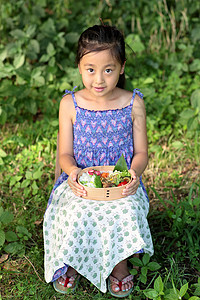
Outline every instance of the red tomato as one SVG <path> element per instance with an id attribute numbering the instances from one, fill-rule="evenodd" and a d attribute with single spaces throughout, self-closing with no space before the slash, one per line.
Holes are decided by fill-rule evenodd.
<path id="1" fill-rule="evenodd" d="M 101 175 L 101 172 L 97 170 L 94 170 L 94 174 L 99 175 L 97 176 Z"/>
<path id="2" fill-rule="evenodd" d="M 125 180 L 121 182 L 118 184 L 118 188 L 120 186 L 126 185 L 128 182 Z"/>
<path id="3" fill-rule="evenodd" d="M 94 170 L 89 170 L 88 173 L 89 175 L 93 175 L 94 174 Z"/>

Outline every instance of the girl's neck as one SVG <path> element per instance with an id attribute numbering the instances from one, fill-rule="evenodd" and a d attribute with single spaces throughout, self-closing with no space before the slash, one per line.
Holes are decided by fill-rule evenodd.
<path id="1" fill-rule="evenodd" d="M 131 96 L 132 98 L 132 93 L 128 91 L 117 88 L 115 88 L 110 94 L 105 97 L 94 97 L 87 89 L 83 89 L 77 92 L 76 91 L 75 98 L 76 96 L 77 105 L 82 108 L 93 110 L 103 110 L 116 109 L 120 109 L 130 104 Z"/>

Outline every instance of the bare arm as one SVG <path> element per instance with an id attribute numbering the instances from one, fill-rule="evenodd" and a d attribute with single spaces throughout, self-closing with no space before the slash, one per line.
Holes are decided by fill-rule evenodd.
<path id="1" fill-rule="evenodd" d="M 82 170 L 78 167 L 74 158 L 73 143 L 73 124 L 76 117 L 76 113 L 73 101 L 71 95 L 67 95 L 61 100 L 59 112 L 59 162 L 62 169 L 65 173 L 69 175 L 68 182 L 72 190 L 76 195 L 81 196 L 85 195 L 86 192 L 82 186 L 78 184 L 77 179 L 78 173 Z"/>
<path id="2" fill-rule="evenodd" d="M 65 173 L 69 175 L 72 170 L 77 167 L 75 160 L 74 161 L 73 148 L 73 123 L 74 107 L 73 102 L 71 98 L 71 95 L 66 95 L 61 101 L 59 111 L 59 162 L 61 167 Z"/>
<path id="3" fill-rule="evenodd" d="M 131 165 L 131 169 L 135 170 L 138 177 L 142 174 L 146 167 L 148 163 L 148 143 L 147 139 L 146 122 L 146 112 L 144 102 L 138 95 L 135 99 L 133 106 L 133 129 L 134 151 L 134 156 Z"/>
<path id="4" fill-rule="evenodd" d="M 134 156 L 132 160 L 131 167 L 129 171 L 132 175 L 133 181 L 129 184 L 126 187 L 123 191 L 123 195 L 127 196 L 133 194 L 135 194 L 139 185 L 139 178 L 141 174 L 142 174 L 146 167 L 148 162 L 148 147 L 146 127 L 146 114 L 144 102 L 139 96 L 136 96 L 134 101 L 133 108 L 133 130 L 134 152 Z"/>

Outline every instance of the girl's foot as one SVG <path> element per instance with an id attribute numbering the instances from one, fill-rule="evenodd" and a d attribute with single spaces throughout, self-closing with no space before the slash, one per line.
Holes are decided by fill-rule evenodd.
<path id="1" fill-rule="evenodd" d="M 69 290 L 73 292 L 74 292 L 78 284 L 80 277 L 76 270 L 70 267 L 69 267 L 66 274 L 63 275 L 57 279 L 57 280 L 53 282 L 53 286 L 56 291 L 60 293 L 65 294 L 69 292 Z"/>
<path id="2" fill-rule="evenodd" d="M 74 288 L 75 284 L 75 280 L 78 274 L 76 270 L 71 267 L 69 267 L 66 274 L 65 274 L 58 278 L 58 280 L 57 280 L 59 284 L 68 288 Z"/>
<path id="3" fill-rule="evenodd" d="M 119 291 L 126 292 L 132 289 L 134 284 L 133 283 L 133 278 L 132 274 L 131 277 L 127 266 L 127 260 L 124 260 L 115 266 L 112 272 L 110 280 L 110 285 L 111 289 L 114 293 L 118 293 Z M 113 277 L 119 281 L 121 283 L 117 283 L 117 281 L 116 280 L 112 280 L 112 276 Z M 124 278 L 124 282 L 123 280 Z"/>

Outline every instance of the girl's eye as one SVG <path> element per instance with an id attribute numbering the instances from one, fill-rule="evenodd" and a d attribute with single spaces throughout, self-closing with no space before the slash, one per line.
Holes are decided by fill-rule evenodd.
<path id="1" fill-rule="evenodd" d="M 105 72 L 106 73 L 108 74 L 112 72 L 112 70 L 110 69 L 106 69 Z"/>
<path id="2" fill-rule="evenodd" d="M 94 71 L 94 69 L 90 68 L 88 70 L 89 73 L 93 73 Z"/>

